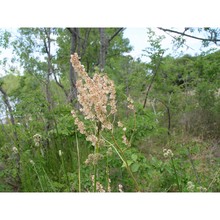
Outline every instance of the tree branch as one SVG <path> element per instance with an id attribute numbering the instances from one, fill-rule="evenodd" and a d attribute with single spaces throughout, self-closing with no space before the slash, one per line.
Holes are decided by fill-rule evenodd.
<path id="1" fill-rule="evenodd" d="M 220 39 L 212 38 L 204 38 L 198 37 L 191 35 L 185 33 L 185 31 L 183 32 L 181 32 L 169 29 L 165 29 L 160 27 L 157 28 L 165 32 L 169 32 L 179 34 L 183 36 L 189 37 L 195 39 L 203 41 L 208 41 L 213 42 L 215 43 L 220 41 Z"/>
<path id="2" fill-rule="evenodd" d="M 88 28 L 86 31 L 84 41 L 82 45 L 82 51 L 81 56 L 83 57 L 86 51 L 87 43 L 88 45 L 88 40 L 91 30 L 91 28 Z"/>
<path id="3" fill-rule="evenodd" d="M 115 37 L 122 31 L 126 28 L 120 28 L 108 39 L 108 43 L 110 43 L 114 38 Z"/>
<path id="4" fill-rule="evenodd" d="M 81 40 L 85 41 L 85 39 L 81 37 L 77 31 L 74 29 L 79 29 L 77 28 L 65 28 L 70 32 L 71 36 L 73 33 Z"/>
<path id="5" fill-rule="evenodd" d="M 153 83 L 156 77 L 157 73 L 159 69 L 159 67 L 161 63 L 163 57 L 164 51 L 162 55 L 161 55 L 156 67 L 156 69 L 153 74 L 153 76 L 149 85 L 147 89 L 145 98 L 143 106 L 144 109 L 146 106 L 148 95 L 152 86 Z"/>
<path id="6" fill-rule="evenodd" d="M 53 67 L 52 65 L 52 70 L 55 81 L 60 88 L 62 89 L 65 94 L 66 97 L 68 97 L 68 94 L 64 87 L 57 79 L 54 68 Z"/>

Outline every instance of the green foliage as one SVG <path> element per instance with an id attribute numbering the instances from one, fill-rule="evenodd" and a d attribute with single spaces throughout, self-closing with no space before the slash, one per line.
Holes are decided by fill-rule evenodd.
<path id="1" fill-rule="evenodd" d="M 125 54 L 133 49 L 128 39 L 123 38 L 123 31 L 111 39 L 119 28 L 105 28 L 106 39 L 110 40 L 107 48 L 105 72 L 115 82 L 117 97 L 117 114 L 111 119 L 114 125 L 113 133 L 103 131 L 102 135 L 109 141 L 99 149 L 102 159 L 98 161 L 97 180 L 107 193 L 110 182 L 111 192 L 119 192 L 119 183 L 127 193 L 137 191 L 136 185 L 131 176 L 137 181 L 141 191 L 148 192 L 202 192 L 206 190 L 210 192 L 219 192 L 219 162 L 220 100 L 219 92 L 220 78 L 219 51 L 208 51 L 195 56 L 187 55 L 176 57 L 169 55 L 164 55 L 165 50 L 161 44 L 165 37 L 156 35 L 151 29 L 146 30 L 149 46 L 144 50 L 144 55 L 148 57 L 149 61 L 145 63 Z M 0 62 L 1 67 L 5 72 L 5 76 L 0 79 L 0 85 L 5 91 L 12 108 L 10 113 L 1 92 L 0 97 L 1 118 L 0 125 L 0 191 L 43 192 L 93 192 L 94 188 L 92 178 L 95 172 L 95 166 L 85 163 L 89 155 L 94 153 L 94 148 L 84 135 L 78 132 L 71 113 L 72 109 L 78 110 L 81 106 L 73 105 L 69 100 L 72 95 L 70 91 L 70 62 L 71 34 L 68 29 L 58 28 L 20 28 L 16 33 L 0 30 L 0 43 L 1 51 L 13 46 L 13 64 L 7 67 L 9 58 L 5 57 Z M 76 51 L 90 76 L 98 69 L 100 56 L 100 37 L 98 28 L 79 28 L 75 46 Z M 128 96 L 133 97 L 135 108 L 135 113 L 128 108 Z M 175 155 L 171 158 L 165 158 L 162 151 L 170 148 Z M 185 43 L 184 36 L 179 36 L 176 42 L 179 46 Z M 142 107 L 151 81 L 152 83 L 146 102 L 146 108 Z M 131 145 L 124 144 L 122 138 L 124 134 Z M 205 31 L 210 34 L 217 30 L 208 27 Z M 49 39 L 51 40 L 50 57 L 47 52 Z M 36 134 L 40 135 L 40 140 L 37 144 L 34 138 Z M 92 129 L 92 123 L 86 122 L 81 116 L 82 121 Z M 117 126 L 118 121 L 123 122 L 123 129 Z M 14 118 L 14 124 L 11 123 L 11 113 Z M 121 154 L 114 150 L 121 148 Z M 14 64 L 17 64 L 23 68 L 16 68 Z M 194 33 L 195 29 L 189 29 Z M 18 37 L 12 37 L 13 33 Z M 115 148 L 117 143 L 119 148 Z"/>

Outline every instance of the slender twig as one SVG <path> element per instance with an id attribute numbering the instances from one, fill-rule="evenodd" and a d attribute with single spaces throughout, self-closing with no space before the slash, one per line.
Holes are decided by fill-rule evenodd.
<path id="1" fill-rule="evenodd" d="M 169 32 L 178 34 L 188 37 L 193 38 L 198 40 L 207 41 L 214 42 L 214 43 L 218 41 L 220 41 L 220 39 L 205 38 L 198 37 L 191 35 L 184 33 L 186 32 L 181 32 L 169 29 L 166 29 L 164 28 L 159 27 L 157 28 L 165 32 Z"/>
<path id="2" fill-rule="evenodd" d="M 178 40 L 177 37 L 174 36 L 167 32 L 166 33 L 167 35 L 171 37 L 175 40 L 177 41 Z M 182 44 L 184 45 L 188 48 L 190 48 L 190 49 L 195 51 L 195 49 L 194 49 L 185 43 Z"/>
<path id="3" fill-rule="evenodd" d="M 124 28 L 120 28 L 108 39 L 108 43 L 110 43 L 114 38 L 115 37 L 122 31 L 126 29 Z"/>

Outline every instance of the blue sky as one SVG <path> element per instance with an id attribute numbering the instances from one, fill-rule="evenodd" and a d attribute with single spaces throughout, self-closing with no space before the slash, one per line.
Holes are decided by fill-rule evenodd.
<path id="1" fill-rule="evenodd" d="M 173 38 L 157 28 L 152 28 L 152 30 L 156 32 L 155 33 L 159 35 L 163 35 L 166 37 L 162 42 L 162 46 L 164 49 L 169 48 L 169 49 L 166 54 L 171 54 L 176 55 L 180 53 L 181 51 L 188 54 L 193 55 L 201 53 L 201 51 L 206 51 L 212 47 L 212 48 L 216 48 L 220 49 L 220 47 L 218 47 L 212 44 L 210 47 L 206 48 L 201 48 L 201 41 L 195 39 L 189 38 L 187 38 L 186 45 L 188 46 L 185 46 L 177 51 L 176 52 L 172 50 L 172 40 Z M 148 58 L 140 56 L 144 53 L 143 50 L 150 45 L 146 42 L 148 41 L 147 36 L 147 28 L 127 28 L 124 32 L 124 37 L 129 38 L 130 42 L 130 43 L 133 47 L 133 51 L 129 54 L 131 55 L 135 58 L 140 58 L 144 61 L 148 60 L 146 59 Z M 195 34 L 199 35 L 203 35 L 199 33 L 195 33 Z M 183 30 L 183 28 L 178 28 L 179 30 Z"/>

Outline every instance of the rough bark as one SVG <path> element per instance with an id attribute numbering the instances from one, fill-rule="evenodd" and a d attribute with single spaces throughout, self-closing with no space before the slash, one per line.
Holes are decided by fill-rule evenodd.
<path id="1" fill-rule="evenodd" d="M 105 67 L 105 63 L 107 50 L 108 46 L 108 41 L 106 39 L 105 32 L 105 28 L 99 28 L 100 38 L 100 53 L 99 64 L 100 72 L 103 72 Z"/>
<path id="2" fill-rule="evenodd" d="M 99 28 L 100 38 L 100 51 L 99 62 L 99 66 L 100 72 L 103 72 L 105 67 L 106 61 L 106 59 L 107 51 L 111 41 L 122 31 L 124 30 L 124 28 L 120 28 L 109 38 L 107 37 L 105 32 L 105 28 Z"/>
<path id="3" fill-rule="evenodd" d="M 43 30 L 45 35 L 44 40 L 44 44 L 47 55 L 47 72 L 45 86 L 46 93 L 46 97 L 48 108 L 48 109 L 49 114 L 52 110 L 54 106 L 50 89 L 50 78 L 52 74 L 53 70 L 52 67 L 52 63 L 51 46 L 51 41 L 52 43 L 51 34 L 51 28 L 44 28 L 44 30 Z M 48 133 L 52 127 L 52 121 L 53 120 L 47 119 L 45 127 L 46 132 Z M 49 139 L 48 140 L 47 138 L 45 143 L 47 148 L 50 146 Z"/>
<path id="4" fill-rule="evenodd" d="M 72 103 L 77 100 L 77 96 L 76 81 L 76 73 L 73 68 L 71 62 L 70 63 L 70 70 L 69 74 L 70 86 L 69 98 L 69 102 Z M 68 28 L 68 29 L 71 34 L 71 43 L 70 54 L 74 54 L 76 52 L 77 46 L 77 39 L 79 39 L 79 36 L 76 36 L 80 33 L 79 32 L 78 28 Z M 76 102 L 74 106 L 77 108 L 77 104 Z M 79 56 L 81 55 L 79 54 L 78 54 Z"/>
<path id="5" fill-rule="evenodd" d="M 81 52 L 81 57 L 83 57 L 85 55 L 88 43 L 89 35 L 90 37 L 91 28 L 87 28 L 85 34 L 85 38 L 83 40 Z"/>

